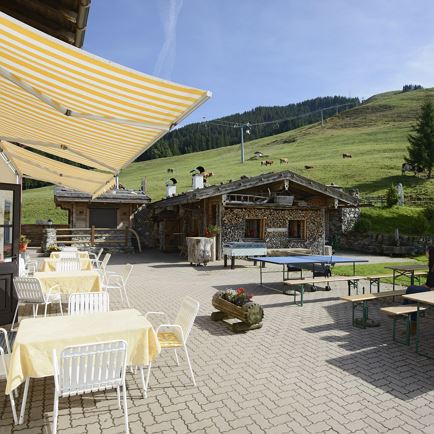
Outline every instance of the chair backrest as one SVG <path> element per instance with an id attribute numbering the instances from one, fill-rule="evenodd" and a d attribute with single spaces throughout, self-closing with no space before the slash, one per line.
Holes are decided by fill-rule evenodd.
<path id="1" fill-rule="evenodd" d="M 104 291 L 102 292 L 90 292 L 74 293 L 69 296 L 68 307 L 68 311 L 69 315 L 91 314 L 101 312 L 109 312 L 109 294 Z"/>
<path id="2" fill-rule="evenodd" d="M 186 342 L 194 323 L 196 317 L 199 311 L 199 302 L 195 300 L 190 297 L 185 297 L 182 303 L 179 311 L 175 320 L 175 324 L 180 326 L 182 328 L 184 337 L 184 342 Z"/>
<path id="3" fill-rule="evenodd" d="M 111 257 L 111 255 L 110 253 L 106 253 L 101 263 L 100 269 L 101 268 L 104 272 L 105 270 L 107 265 Z"/>
<path id="4" fill-rule="evenodd" d="M 66 347 L 62 352 L 58 363 L 56 351 L 53 351 L 54 380 L 56 389 L 62 397 L 120 387 L 125 381 L 126 362 L 127 352 L 127 342 L 121 340 L 117 341 L 104 342 L 75 346 Z"/>
<path id="5" fill-rule="evenodd" d="M 76 247 L 70 246 L 66 246 L 61 249 L 62 252 L 78 252 L 78 248 Z"/>
<path id="6" fill-rule="evenodd" d="M 62 259 L 78 259 L 79 257 L 79 255 L 77 251 L 63 251 L 59 252 L 59 257 Z"/>
<path id="7" fill-rule="evenodd" d="M 128 263 L 127 262 L 124 267 L 121 274 L 124 284 L 126 285 L 129 278 L 131 274 L 133 267 L 133 265 Z"/>
<path id="8" fill-rule="evenodd" d="M 96 260 L 100 260 L 100 258 L 104 250 L 105 249 L 101 248 L 96 256 Z"/>
<path id="9" fill-rule="evenodd" d="M 22 301 L 40 303 L 45 303 L 44 296 L 40 283 L 37 278 L 31 277 L 15 277 L 13 280 L 16 293 L 17 293 L 18 300 Z"/>
<path id="10" fill-rule="evenodd" d="M 60 272 L 75 271 L 80 271 L 81 267 L 80 260 L 76 258 L 73 259 L 69 258 L 60 258 L 56 263 L 56 271 Z"/>
<path id="11" fill-rule="evenodd" d="M 24 258 L 20 255 L 19 258 L 19 276 L 22 277 L 26 276 L 27 275 L 26 266 Z"/>

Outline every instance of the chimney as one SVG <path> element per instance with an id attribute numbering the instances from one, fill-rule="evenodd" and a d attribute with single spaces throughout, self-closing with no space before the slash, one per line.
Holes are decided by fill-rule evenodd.
<path id="1" fill-rule="evenodd" d="M 177 180 L 174 178 L 169 179 L 171 180 L 166 181 L 166 198 L 168 198 L 176 195 L 176 188 Z"/>
<path id="2" fill-rule="evenodd" d="M 203 174 L 196 174 L 192 176 L 192 186 L 193 190 L 198 189 L 204 188 L 204 179 Z"/>

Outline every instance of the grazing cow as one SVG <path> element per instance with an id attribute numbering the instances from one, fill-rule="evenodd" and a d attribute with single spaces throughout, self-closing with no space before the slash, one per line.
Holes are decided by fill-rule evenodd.
<path id="1" fill-rule="evenodd" d="M 288 158 L 280 158 L 280 164 L 288 164 Z"/>
<path id="2" fill-rule="evenodd" d="M 304 167 L 306 170 L 313 169 L 313 166 L 305 165 Z"/>
<path id="3" fill-rule="evenodd" d="M 344 159 L 347 158 L 352 158 L 352 155 L 347 153 L 343 153 L 342 156 Z"/>
<path id="4" fill-rule="evenodd" d="M 404 175 L 405 175 L 406 172 L 413 172 L 415 177 L 418 173 L 420 173 L 425 172 L 423 171 L 425 170 L 418 165 L 412 163 L 404 162 L 401 167 L 401 174 Z"/>
<path id="5" fill-rule="evenodd" d="M 168 168 L 167 171 L 168 174 L 173 174 L 174 173 L 174 169 L 172 168 Z"/>
<path id="6" fill-rule="evenodd" d="M 266 166 L 274 164 L 274 161 L 272 160 L 264 160 L 266 161 L 261 161 L 261 166 L 265 165 Z"/>
<path id="7" fill-rule="evenodd" d="M 205 180 L 210 177 L 214 176 L 214 173 L 212 172 L 203 172 L 202 174 Z"/>

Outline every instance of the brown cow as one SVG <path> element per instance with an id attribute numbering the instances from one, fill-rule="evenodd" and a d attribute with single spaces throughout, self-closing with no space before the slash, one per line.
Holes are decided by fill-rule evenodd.
<path id="1" fill-rule="evenodd" d="M 261 166 L 265 165 L 266 166 L 274 164 L 274 161 L 272 160 L 264 160 L 266 161 L 261 161 Z"/>
<path id="2" fill-rule="evenodd" d="M 347 153 L 343 153 L 342 156 L 344 159 L 347 158 L 352 158 L 352 155 Z"/>
<path id="3" fill-rule="evenodd" d="M 288 158 L 280 158 L 280 164 L 288 164 Z"/>

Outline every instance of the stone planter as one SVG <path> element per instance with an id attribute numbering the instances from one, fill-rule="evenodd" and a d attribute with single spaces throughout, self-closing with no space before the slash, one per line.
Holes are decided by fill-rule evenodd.
<path id="1" fill-rule="evenodd" d="M 258 304 L 253 302 L 248 302 L 242 306 L 238 306 L 222 298 L 222 292 L 218 291 L 212 298 L 212 305 L 219 311 L 211 313 L 211 319 L 214 321 L 220 321 L 228 319 L 239 319 L 240 322 L 230 324 L 230 327 L 233 332 L 242 332 L 250 330 L 257 329 L 262 327 L 262 321 L 264 314 L 262 307 Z"/>

